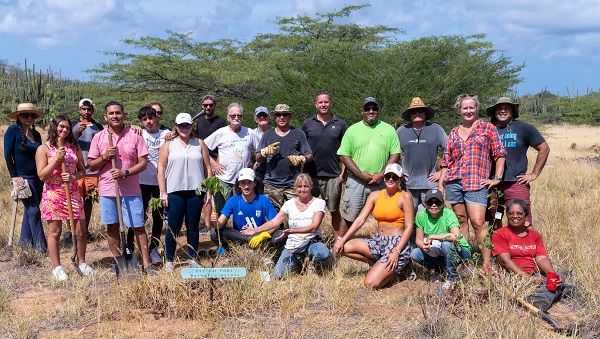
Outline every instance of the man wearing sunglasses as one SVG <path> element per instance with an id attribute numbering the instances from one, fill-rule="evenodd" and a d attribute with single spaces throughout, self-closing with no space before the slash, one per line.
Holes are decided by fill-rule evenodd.
<path id="1" fill-rule="evenodd" d="M 346 224 L 351 225 L 357 217 L 370 193 L 377 190 L 383 189 L 383 169 L 389 164 L 398 162 L 400 158 L 400 147 L 397 135 L 393 127 L 389 124 L 378 119 L 381 107 L 378 100 L 373 97 L 367 97 L 362 102 L 361 111 L 363 119 L 349 127 L 344 136 L 337 152 L 349 173 L 343 198 L 342 207 Z"/>
<path id="2" fill-rule="evenodd" d="M 209 150 L 218 150 L 218 162 L 224 170 L 216 175 L 227 189 L 227 194 L 223 196 L 220 192 L 215 195 L 215 206 L 217 215 L 221 215 L 221 210 L 227 201 L 234 193 L 234 187 L 240 171 L 244 168 L 249 167 L 255 151 L 254 147 L 256 134 L 250 133 L 250 129 L 242 125 L 244 111 L 242 106 L 238 103 L 234 102 L 227 107 L 227 119 L 229 126 L 221 128 L 216 131 L 204 140 L 206 145 Z"/>
<path id="3" fill-rule="evenodd" d="M 419 212 L 415 218 L 416 230 L 416 241 L 417 247 L 411 251 L 411 258 L 418 263 L 436 274 L 441 274 L 446 271 L 446 282 L 443 287 L 447 289 L 452 287 L 459 279 L 457 268 L 468 259 L 471 257 L 470 246 L 460 231 L 460 224 L 454 212 L 445 206 L 442 192 L 436 188 L 432 188 L 424 194 L 426 210 Z"/>
<path id="4" fill-rule="evenodd" d="M 436 170 L 436 164 L 438 160 L 438 150 L 442 149 L 442 155 L 446 145 L 447 135 L 441 126 L 435 123 L 428 122 L 434 115 L 433 109 L 427 106 L 418 96 L 412 99 L 408 109 L 403 112 L 402 118 L 410 122 L 400 127 L 396 130 L 402 152 L 402 164 L 406 181 L 406 190 L 412 194 L 415 212 L 424 210 L 425 194 L 429 189 L 437 187 L 440 175 L 440 171 Z"/>
<path id="5" fill-rule="evenodd" d="M 295 180 L 298 173 L 300 173 L 300 167 L 306 162 L 312 161 L 312 151 L 304 133 L 301 130 L 291 126 L 290 121 L 295 112 L 291 110 L 289 106 L 285 104 L 280 104 L 270 113 L 274 116 L 276 123 L 275 128 L 267 130 L 260 139 L 259 146 L 256 152 L 256 161 L 259 163 L 266 163 L 266 169 L 264 181 L 264 191 L 266 196 L 273 201 L 276 208 L 280 208 L 284 202 L 298 196 L 294 187 Z"/>
<path id="6" fill-rule="evenodd" d="M 313 152 L 314 161 L 309 163 L 305 167 L 306 171 L 312 178 L 314 184 L 312 195 L 316 197 L 321 196 L 326 202 L 332 218 L 332 226 L 335 239 L 341 238 L 347 231 L 347 226 L 343 219 L 339 208 L 343 181 L 345 176 L 345 167 L 340 165 L 340 159 L 336 152 L 340 145 L 347 126 L 345 121 L 331 113 L 332 102 L 330 92 L 322 91 L 316 94 L 315 99 L 316 114 L 307 118 L 303 123 L 302 128 Z"/>
<path id="7" fill-rule="evenodd" d="M 197 130 L 198 138 L 204 140 L 214 133 L 217 130 L 227 126 L 227 122 L 215 113 L 217 105 L 215 98 L 211 95 L 205 95 L 202 99 L 201 103 L 202 109 L 206 114 L 197 119 Z M 212 170 L 214 175 L 222 175 L 226 169 L 216 161 L 218 154 L 218 149 L 209 150 Z M 210 215 L 212 211 L 211 203 L 203 206 L 203 218 L 206 225 L 210 225 Z M 206 231 L 206 227 L 201 227 L 200 232 Z"/>

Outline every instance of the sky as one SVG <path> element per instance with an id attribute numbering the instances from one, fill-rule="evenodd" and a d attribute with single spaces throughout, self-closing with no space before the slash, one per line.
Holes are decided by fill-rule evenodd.
<path id="1" fill-rule="evenodd" d="M 182 33 L 190 33 L 195 41 L 213 41 L 224 38 L 234 38 L 248 43 L 258 34 L 276 32 L 275 18 L 333 12 L 346 6 L 370 3 L 370 7 L 354 12 L 345 20 L 367 26 L 380 24 L 400 29 L 406 33 L 395 36 L 399 40 L 410 40 L 429 36 L 486 34 L 485 40 L 490 42 L 516 65 L 526 65 L 520 75 L 523 81 L 515 87 L 518 95 L 535 94 L 545 89 L 555 94 L 572 96 L 600 90 L 600 1 L 576 0 L 567 1 L 561 0 L 522 1 L 430 0 L 331 0 L 327 1 L 307 0 L 162 0 L 0 0 L 0 60 L 5 60 L 12 65 L 35 64 L 37 69 L 60 71 L 62 76 L 74 79 L 89 80 L 92 74 L 84 72 L 104 62 L 114 60 L 112 56 L 104 55 L 108 51 L 131 51 L 130 47 L 123 43 L 123 39 L 149 36 L 168 37 L 166 30 Z"/>

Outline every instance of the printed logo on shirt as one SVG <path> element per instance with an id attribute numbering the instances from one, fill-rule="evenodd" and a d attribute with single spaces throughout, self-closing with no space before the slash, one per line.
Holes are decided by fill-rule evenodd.
<path id="1" fill-rule="evenodd" d="M 242 211 L 239 211 L 237 215 L 241 215 L 239 216 L 243 215 L 243 212 Z"/>
<path id="2" fill-rule="evenodd" d="M 260 218 L 261 214 L 261 210 L 256 210 L 256 217 Z"/>
<path id="3" fill-rule="evenodd" d="M 246 222 L 246 225 L 250 227 L 250 228 L 254 228 L 258 227 L 258 226 L 254 218 L 247 217 L 245 218 Z"/>
<path id="4" fill-rule="evenodd" d="M 520 245 L 512 244 L 514 245 L 510 245 L 510 249 L 525 250 L 534 250 L 538 247 L 535 245 Z"/>

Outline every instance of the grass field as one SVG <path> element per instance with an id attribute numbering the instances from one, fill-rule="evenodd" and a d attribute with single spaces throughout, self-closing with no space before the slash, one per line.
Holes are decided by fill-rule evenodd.
<path id="1" fill-rule="evenodd" d="M 321 274 L 295 274 L 285 280 L 264 282 L 258 272 L 264 269 L 261 258 L 268 253 L 235 247 L 227 251 L 221 266 L 248 268 L 248 275 L 245 279 L 203 280 L 190 281 L 179 278 L 177 268 L 174 274 L 165 274 L 131 283 L 118 282 L 109 270 L 112 259 L 105 240 L 105 230 L 100 224 L 96 205 L 90 227 L 97 240 L 88 246 L 88 262 L 100 272 L 93 278 L 79 278 L 69 262 L 72 248 L 61 249 L 62 261 L 71 278 L 64 284 L 50 281 L 51 264 L 49 259 L 17 248 L 13 262 L 0 263 L 0 336 L 17 338 L 48 337 L 152 338 L 156 337 L 215 338 L 378 338 L 407 337 L 486 338 L 491 337 L 522 338 L 561 337 L 548 324 L 522 308 L 497 286 L 501 284 L 520 295 L 525 295 L 534 288 L 525 281 L 502 274 L 497 279 L 485 280 L 467 272 L 458 287 L 439 296 L 437 284 L 430 283 L 422 274 L 417 281 L 396 280 L 387 288 L 375 291 L 361 285 L 369 266 L 340 257 L 331 270 Z M 598 211 L 590 205 L 600 200 L 600 128 L 565 126 L 547 126 L 542 129 L 551 147 L 548 165 L 532 186 L 534 224 L 543 237 L 553 263 L 579 289 L 574 298 L 562 301 L 549 310 L 562 325 L 579 320 L 578 335 L 591 338 L 600 336 L 600 256 L 595 253 L 600 239 Z M 0 205 L 5 211 L 0 217 L 0 250 L 6 246 L 12 204 L 8 175 L 5 169 L 1 172 Z M 22 210 L 20 205 L 15 237 L 18 240 Z M 366 236 L 375 230 L 372 223 L 360 233 Z M 324 229 L 329 231 L 330 219 L 326 218 Z M 536 159 L 532 151 L 528 159 Z M 203 264 L 208 265 L 207 259 L 202 257 Z"/>

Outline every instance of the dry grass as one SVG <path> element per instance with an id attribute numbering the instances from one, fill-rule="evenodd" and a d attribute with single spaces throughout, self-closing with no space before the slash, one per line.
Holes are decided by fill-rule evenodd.
<path id="1" fill-rule="evenodd" d="M 248 268 L 248 275 L 245 279 L 201 280 L 193 281 L 181 279 L 176 272 L 129 283 L 118 282 L 109 271 L 110 258 L 96 206 L 90 228 L 99 239 L 88 247 L 88 260 L 100 273 L 92 278 L 78 278 L 68 262 L 64 263 L 72 279 L 64 283 L 50 282 L 51 261 L 26 249 L 17 249 L 12 263 L 0 264 L 0 337 L 122 337 L 283 338 L 346 338 L 350 337 L 389 338 L 400 336 L 434 338 L 516 337 L 520 338 L 559 337 L 548 325 L 519 306 L 494 283 L 507 286 L 520 295 L 526 295 L 534 287 L 519 279 L 502 274 L 495 283 L 482 280 L 473 274 L 454 290 L 440 298 L 436 285 L 423 280 L 411 281 L 395 280 L 390 287 L 377 291 L 366 289 L 362 284 L 368 265 L 338 257 L 332 269 L 320 275 L 296 274 L 280 281 L 263 282 L 258 272 L 265 269 L 260 259 L 272 253 L 237 247 L 229 249 L 221 266 Z M 580 291 L 575 299 L 564 301 L 551 309 L 551 314 L 561 317 L 560 309 L 573 310 L 562 317 L 564 324 L 577 318 L 585 321 L 580 333 L 583 337 L 597 337 L 600 333 L 599 255 L 595 255 L 600 236 L 596 229 L 598 214 L 589 204 L 600 200 L 600 163 L 594 160 L 600 149 L 600 128 L 560 126 L 544 128 L 551 150 L 548 166 L 534 183 L 532 192 L 534 223 L 543 236 L 556 267 L 567 274 L 569 281 L 576 284 Z M 6 245 L 11 205 L 7 173 L 1 172 L 0 207 L 9 212 L 0 215 L 0 249 Z M 71 249 L 62 249 L 63 261 L 68 261 Z M 17 239 L 22 209 L 20 205 L 16 233 Z M 362 231 L 363 235 L 373 231 L 373 226 Z M 202 264 L 209 265 L 208 260 L 202 257 Z M 536 157 L 531 151 L 530 161 Z"/>

